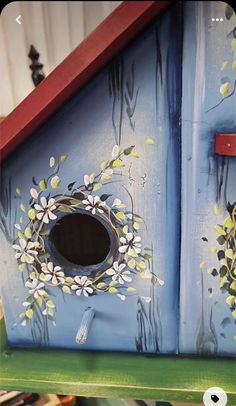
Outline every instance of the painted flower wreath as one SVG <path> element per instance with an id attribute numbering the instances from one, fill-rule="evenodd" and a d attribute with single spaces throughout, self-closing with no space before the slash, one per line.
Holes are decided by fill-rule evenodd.
<path id="1" fill-rule="evenodd" d="M 64 155 L 57 159 L 50 157 L 49 164 L 52 172 L 47 179 L 41 179 L 38 183 L 33 176 L 34 187 L 30 189 L 30 198 L 27 209 L 21 199 L 20 206 L 22 213 L 19 223 L 14 225 L 18 231 L 18 237 L 13 246 L 20 271 L 26 276 L 25 285 L 28 290 L 28 298 L 22 303 L 26 311 L 20 315 L 23 327 L 33 318 L 36 308 L 40 308 L 41 313 L 50 320 L 54 320 L 55 304 L 50 295 L 50 288 L 57 287 L 64 293 L 88 296 L 105 293 L 114 294 L 122 300 L 125 300 L 127 295 L 135 294 L 136 290 L 131 284 L 134 275 L 150 279 L 153 284 L 158 283 L 162 286 L 164 282 L 157 277 L 152 270 L 151 259 L 147 248 L 142 249 L 142 243 L 141 238 L 138 234 L 140 226 L 144 223 L 142 217 L 127 210 L 125 205 L 119 198 L 115 198 L 110 207 L 106 201 L 111 195 L 103 194 L 99 196 L 95 193 L 111 179 L 114 174 L 121 176 L 120 168 L 125 167 L 124 159 L 128 157 L 139 158 L 138 154 L 132 146 L 122 150 L 116 145 L 112 151 L 112 159 L 101 163 L 99 173 L 86 174 L 82 185 L 77 186 L 77 181 L 68 184 L 66 193 L 52 196 L 50 190 L 56 190 L 62 181 L 58 175 L 60 167 L 66 160 L 68 156 Z M 110 222 L 117 235 L 119 245 L 117 258 L 111 257 L 108 262 L 109 264 L 106 269 L 86 275 L 78 276 L 67 276 L 61 266 L 53 263 L 45 244 L 45 239 L 49 234 L 49 224 L 57 220 L 59 213 L 73 213 L 82 209 L 93 215 L 102 215 Z M 16 194 L 21 198 L 21 191 L 17 187 Z M 150 301 L 150 297 L 143 297 L 146 302 Z"/>

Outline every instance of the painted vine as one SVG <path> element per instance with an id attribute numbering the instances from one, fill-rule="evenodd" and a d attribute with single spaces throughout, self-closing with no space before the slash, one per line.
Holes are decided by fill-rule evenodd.
<path id="1" fill-rule="evenodd" d="M 107 200 L 111 195 L 97 193 L 107 182 L 111 182 L 112 176 L 122 177 L 121 169 L 126 166 L 125 160 L 139 157 L 133 146 L 121 150 L 119 146 L 115 145 L 112 151 L 112 159 L 103 161 L 98 173 L 85 174 L 83 178 L 83 184 L 78 185 L 76 180 L 68 185 L 65 194 L 52 194 L 59 187 L 61 180 L 58 174 L 61 166 L 66 161 L 67 156 L 63 155 L 58 159 L 51 157 L 49 161 L 49 166 L 52 172 L 47 179 L 41 179 L 38 183 L 33 176 L 33 186 L 30 190 L 30 196 L 27 208 L 21 199 L 20 206 L 21 214 L 19 222 L 15 227 L 19 236 L 13 245 L 19 269 L 26 276 L 25 286 L 28 290 L 28 295 L 23 304 L 25 311 L 20 314 L 21 323 L 24 327 L 34 316 L 39 307 L 42 315 L 55 323 L 54 319 L 56 308 L 50 288 L 59 288 L 64 294 L 75 294 L 79 296 L 83 295 L 87 297 L 96 294 L 115 294 L 119 299 L 125 300 L 127 296 L 135 294 L 136 290 L 132 285 L 133 276 L 138 275 L 143 278 L 149 278 L 153 284 L 164 285 L 162 281 L 155 275 L 150 264 L 151 257 L 147 248 L 143 249 L 139 230 L 143 223 L 143 219 L 131 210 L 127 210 L 125 205 L 119 198 L 115 198 L 111 206 L 107 205 Z M 115 230 L 119 241 L 118 256 L 115 261 L 114 257 L 108 258 L 109 268 L 101 271 L 92 271 L 89 276 L 85 275 L 72 277 L 66 275 L 62 267 L 53 262 L 45 246 L 45 239 L 49 234 L 49 224 L 56 221 L 59 213 L 73 213 L 82 208 L 93 216 L 97 214 L 105 216 Z M 16 193 L 21 198 L 21 190 L 17 187 Z M 23 227 L 25 215 L 28 223 Z M 142 298 L 148 302 L 152 299 L 144 297 Z"/>

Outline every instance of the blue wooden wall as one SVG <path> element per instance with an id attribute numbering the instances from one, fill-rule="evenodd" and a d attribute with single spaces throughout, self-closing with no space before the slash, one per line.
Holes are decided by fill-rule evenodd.
<path id="1" fill-rule="evenodd" d="M 2 281 L 2 293 L 10 346 L 45 346 L 87 349 L 152 352 L 157 353 L 203 353 L 232 354 L 235 342 L 233 336 L 234 321 L 229 307 L 225 302 L 227 295 L 219 290 L 219 276 L 213 277 L 206 270 L 216 266 L 210 247 L 215 241 L 214 226 L 218 222 L 212 208 L 216 202 L 221 207 L 221 214 L 225 217 L 224 193 L 232 204 L 236 200 L 234 179 L 236 170 L 235 158 L 227 159 L 228 177 L 224 182 L 224 192 L 219 193 L 218 175 L 223 162 L 213 155 L 213 138 L 216 131 L 235 131 L 235 94 L 224 99 L 220 92 L 221 80 L 226 74 L 221 69 L 222 63 L 228 60 L 229 78 L 233 85 L 232 60 L 232 38 L 226 38 L 234 23 L 232 19 L 216 24 L 210 19 L 218 13 L 225 16 L 225 3 L 203 2 L 177 3 L 133 42 L 106 68 L 44 125 L 7 160 L 2 169 L 4 180 L 3 195 L 9 194 L 9 199 L 1 200 L 5 206 L 2 244 L 1 266 L 4 270 Z M 32 185 L 32 176 L 37 180 L 47 178 L 50 172 L 49 157 L 69 156 L 60 169 L 61 182 L 56 191 L 46 190 L 43 195 L 63 194 L 71 182 L 83 183 L 84 175 L 99 171 L 102 160 L 110 160 L 114 144 L 124 148 L 134 144 L 140 158 L 127 157 L 125 167 L 116 171 L 122 173 L 121 182 L 105 183 L 95 194 L 111 194 L 106 203 L 111 206 L 114 198 L 120 198 L 129 208 L 132 196 L 134 212 L 143 217 L 145 224 L 139 229 L 143 244 L 152 256 L 150 266 L 159 279 L 154 286 L 148 278 L 135 277 L 133 285 L 138 291 L 123 301 L 116 295 L 106 294 L 87 297 L 63 294 L 60 290 L 52 289 L 57 310 L 55 325 L 40 314 L 24 327 L 18 316 L 24 310 L 22 304 L 27 296 L 26 278 L 18 268 L 12 246 L 18 236 L 14 225 L 24 215 L 22 227 L 26 226 L 26 216 L 19 207 L 20 199 L 16 191 L 20 188 L 23 205 L 28 206 L 30 188 L 39 186 Z M 96 312 L 87 341 L 82 345 L 76 344 L 75 337 L 86 307 L 93 307 Z"/>

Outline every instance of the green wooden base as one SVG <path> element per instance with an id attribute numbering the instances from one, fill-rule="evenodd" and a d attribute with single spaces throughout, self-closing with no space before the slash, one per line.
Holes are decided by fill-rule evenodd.
<path id="1" fill-rule="evenodd" d="M 228 393 L 228 405 L 236 406 L 236 364 L 234 359 L 213 359 L 169 357 L 162 356 L 154 357 L 136 354 L 111 353 L 84 352 L 65 350 L 40 350 L 14 349 L 8 348 L 4 321 L 1 319 L 0 387 L 7 390 L 14 389 L 45 393 L 68 394 L 92 397 L 144 399 L 163 401 L 176 401 L 202 403 L 203 394 L 206 389 L 213 386 L 220 386 Z"/>

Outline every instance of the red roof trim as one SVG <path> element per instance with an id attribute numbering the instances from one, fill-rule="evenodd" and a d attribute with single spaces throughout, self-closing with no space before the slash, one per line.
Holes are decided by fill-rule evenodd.
<path id="1" fill-rule="evenodd" d="M 0 159 L 3 160 L 54 113 L 77 91 L 95 74 L 108 62 L 157 15 L 164 11 L 174 1 L 125 1 L 100 24 L 65 60 L 29 95 L 0 123 Z"/>

